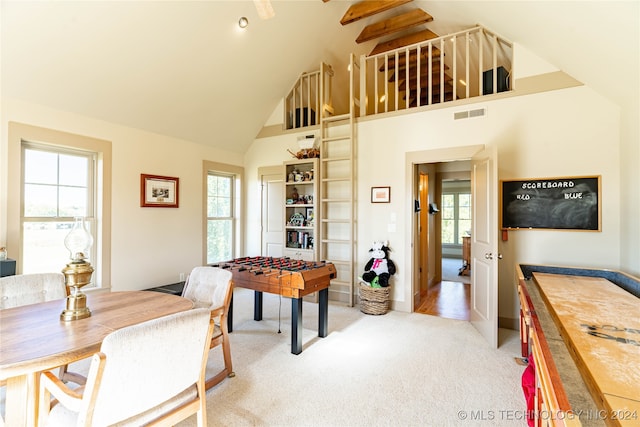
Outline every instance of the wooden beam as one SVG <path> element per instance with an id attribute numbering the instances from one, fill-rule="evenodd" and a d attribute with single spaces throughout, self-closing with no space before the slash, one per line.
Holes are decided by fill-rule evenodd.
<path id="1" fill-rule="evenodd" d="M 366 0 L 354 4 L 347 10 L 340 22 L 343 25 L 345 25 L 373 15 L 378 13 L 383 12 L 412 1 L 412 0 Z"/>
<path id="2" fill-rule="evenodd" d="M 413 10 L 391 18 L 368 25 L 362 31 L 356 40 L 357 43 L 362 43 L 374 39 L 382 37 L 389 34 L 407 29 L 417 25 L 432 21 L 433 17 L 421 9 L 415 9 Z"/>
<path id="3" fill-rule="evenodd" d="M 427 29 L 401 37 L 395 39 L 380 43 L 371 51 L 370 56 L 385 52 L 391 50 L 421 42 L 439 37 L 438 35 Z"/>

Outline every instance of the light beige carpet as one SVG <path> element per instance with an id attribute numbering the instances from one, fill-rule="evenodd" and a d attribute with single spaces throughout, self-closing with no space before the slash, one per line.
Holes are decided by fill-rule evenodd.
<path id="1" fill-rule="evenodd" d="M 208 426 L 525 426 L 525 403 L 520 384 L 520 378 L 524 368 L 513 361 L 520 351 L 517 331 L 500 330 L 501 344 L 500 349 L 491 349 L 470 323 L 418 314 L 391 312 L 381 316 L 364 315 L 357 307 L 350 308 L 329 303 L 329 335 L 325 338 L 317 338 L 317 305 L 304 302 L 303 352 L 297 356 L 290 353 L 290 300 L 282 298 L 280 334 L 277 333 L 280 298 L 274 295 L 264 294 L 264 320 L 253 322 L 253 293 L 244 289 L 235 289 L 234 328 L 231 339 L 235 375 L 208 392 Z M 222 360 L 219 350 L 210 354 L 209 366 L 221 366 Z M 196 426 L 195 416 L 179 424 L 179 426 Z"/>

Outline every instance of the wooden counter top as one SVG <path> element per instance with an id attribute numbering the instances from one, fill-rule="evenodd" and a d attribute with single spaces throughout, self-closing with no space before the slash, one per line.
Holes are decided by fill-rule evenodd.
<path id="1" fill-rule="evenodd" d="M 597 414 L 609 425 L 640 425 L 640 299 L 603 278 L 565 275 L 534 272 L 533 278 L 547 307 L 597 406 L 608 413 Z"/>

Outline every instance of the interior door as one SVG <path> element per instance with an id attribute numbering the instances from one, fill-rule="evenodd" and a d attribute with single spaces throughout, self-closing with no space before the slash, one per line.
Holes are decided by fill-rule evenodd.
<path id="1" fill-rule="evenodd" d="M 495 147 L 484 147 L 486 148 L 472 157 L 471 168 L 472 204 L 473 213 L 472 218 L 473 223 L 471 241 L 471 322 L 492 347 L 497 347 L 498 325 L 498 194 L 497 167 L 497 153 Z"/>
<path id="2" fill-rule="evenodd" d="M 284 172 L 283 168 L 275 168 L 281 171 L 274 173 L 274 169 L 270 168 L 264 173 L 260 173 L 262 192 L 262 213 L 261 217 L 262 241 L 261 247 L 263 256 L 280 257 L 283 255 L 284 228 Z"/>

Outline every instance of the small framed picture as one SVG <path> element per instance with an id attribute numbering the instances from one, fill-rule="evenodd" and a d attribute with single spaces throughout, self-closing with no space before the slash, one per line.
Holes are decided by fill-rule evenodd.
<path id="1" fill-rule="evenodd" d="M 158 207 L 179 208 L 179 178 L 145 174 L 141 174 L 141 185 L 140 207 Z"/>
<path id="2" fill-rule="evenodd" d="M 390 187 L 371 187 L 371 203 L 390 203 Z"/>
<path id="3" fill-rule="evenodd" d="M 314 219 L 314 208 L 308 207 L 306 209 L 306 220 L 307 224 L 313 223 Z"/>

